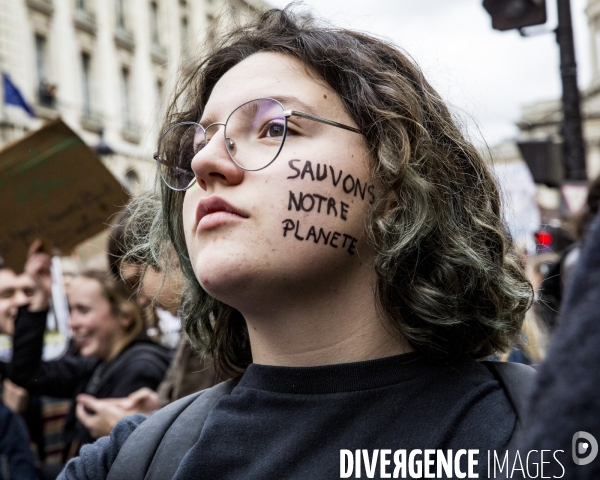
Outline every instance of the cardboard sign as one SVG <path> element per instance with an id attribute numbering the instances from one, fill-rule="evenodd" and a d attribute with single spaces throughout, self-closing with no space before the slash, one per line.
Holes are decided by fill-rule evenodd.
<path id="1" fill-rule="evenodd" d="M 118 212 L 128 199 L 128 194 L 91 149 L 62 120 L 57 119 L 0 151 L 0 255 L 8 266 L 18 272 L 22 270 L 30 244 L 37 238 L 43 239 L 46 251 L 50 252 L 58 248 L 65 255 L 76 245 L 106 228 L 110 216 Z"/>

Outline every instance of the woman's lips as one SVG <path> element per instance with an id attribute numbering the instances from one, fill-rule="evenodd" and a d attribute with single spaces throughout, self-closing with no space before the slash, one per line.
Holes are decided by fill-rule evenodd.
<path id="1" fill-rule="evenodd" d="M 84 336 L 86 337 L 74 337 L 75 342 L 79 348 L 84 347 L 88 344 L 89 344 L 91 340 L 89 336 Z"/>
<path id="2" fill-rule="evenodd" d="M 200 230 L 206 230 L 228 222 L 239 221 L 249 217 L 248 216 L 228 203 L 223 199 L 217 196 L 211 196 L 205 198 L 200 201 L 197 210 L 197 228 Z"/>
<path id="3" fill-rule="evenodd" d="M 198 225 L 198 230 L 206 230 L 227 222 L 243 220 L 245 218 L 235 214 L 223 211 L 217 211 L 203 216 Z"/>

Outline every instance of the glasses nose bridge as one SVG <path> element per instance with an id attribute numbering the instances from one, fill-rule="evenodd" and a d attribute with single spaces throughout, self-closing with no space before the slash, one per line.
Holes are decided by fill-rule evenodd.
<path id="1" fill-rule="evenodd" d="M 207 145 L 210 141 L 207 134 L 208 130 L 214 126 L 223 126 L 226 130 L 227 126 L 227 122 L 215 122 L 210 124 L 205 128 L 201 126 L 204 132 Z M 235 142 L 230 138 L 224 138 L 225 146 L 228 154 L 233 160 L 232 153 L 232 149 L 234 148 Z"/>
<path id="2" fill-rule="evenodd" d="M 224 122 L 215 122 L 210 124 L 206 127 L 203 127 L 201 126 L 205 133 L 205 135 L 208 131 L 210 129 L 215 126 L 226 126 L 226 123 Z"/>

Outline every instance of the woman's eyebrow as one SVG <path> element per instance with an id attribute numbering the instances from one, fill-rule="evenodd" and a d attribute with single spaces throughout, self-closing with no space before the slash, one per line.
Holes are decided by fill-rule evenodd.
<path id="1" fill-rule="evenodd" d="M 200 120 L 198 123 L 205 129 L 212 124 L 217 122 L 215 118 L 213 117 L 207 117 L 205 118 Z"/>
<path id="2" fill-rule="evenodd" d="M 285 109 L 299 109 L 305 113 L 309 113 L 314 115 L 318 115 L 318 112 L 311 106 L 305 103 L 301 100 L 295 96 L 282 95 L 278 96 L 269 97 L 279 101 L 283 105 Z"/>
<path id="3" fill-rule="evenodd" d="M 270 98 L 274 99 L 278 101 L 283 105 L 285 109 L 298 109 L 304 112 L 309 114 L 318 115 L 318 112 L 311 106 L 307 104 L 298 98 L 294 96 L 286 95 L 276 95 L 278 96 L 264 97 L 265 98 Z M 217 122 L 216 117 L 209 116 L 200 120 L 198 123 L 205 129 L 212 124 Z"/>

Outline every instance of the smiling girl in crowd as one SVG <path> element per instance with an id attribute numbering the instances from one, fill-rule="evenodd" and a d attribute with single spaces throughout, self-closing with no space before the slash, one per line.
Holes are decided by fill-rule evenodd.
<path id="1" fill-rule="evenodd" d="M 254 23 L 231 34 L 182 81 L 155 154 L 162 178 L 162 208 L 149 252 L 173 244 L 188 282 L 181 311 L 185 332 L 214 359 L 220 374 L 236 379 L 209 412 L 202 429 L 192 422 L 180 428 L 198 429 L 194 446 L 184 453 L 174 478 L 339 478 L 341 450 L 456 449 L 502 450 L 512 437 L 517 415 L 501 386 L 487 367 L 476 360 L 508 348 L 517 337 L 532 291 L 519 266 L 501 218 L 498 188 L 479 153 L 463 136 L 441 98 L 425 80 L 421 71 L 397 48 L 365 34 L 325 27 L 287 11 L 271 10 Z M 61 478 L 105 478 L 122 445 L 145 417 L 137 416 L 118 424 L 111 435 L 82 450 L 80 457 L 69 464 Z"/>
<path id="2" fill-rule="evenodd" d="M 50 256 L 37 250 L 30 255 L 25 270 L 35 279 L 40 290 L 46 290 L 38 295 L 43 301 L 38 300 L 34 305 L 20 307 L 16 318 L 12 359 L 9 368 L 9 378 L 15 383 L 27 389 L 29 393 L 64 398 L 73 398 L 80 393 L 87 393 L 102 398 L 125 396 L 142 387 L 156 389 L 163 377 L 170 359 L 168 350 L 151 342 L 144 334 L 141 312 L 132 293 L 125 284 L 103 273 L 91 271 L 75 276 L 69 289 L 70 325 L 78 355 L 68 354 L 55 361 L 42 362 L 43 339 L 46 323 L 50 284 Z M 65 461 L 77 454 L 80 447 L 94 440 L 84 426 L 75 418 L 75 403 L 65 425 Z"/>

